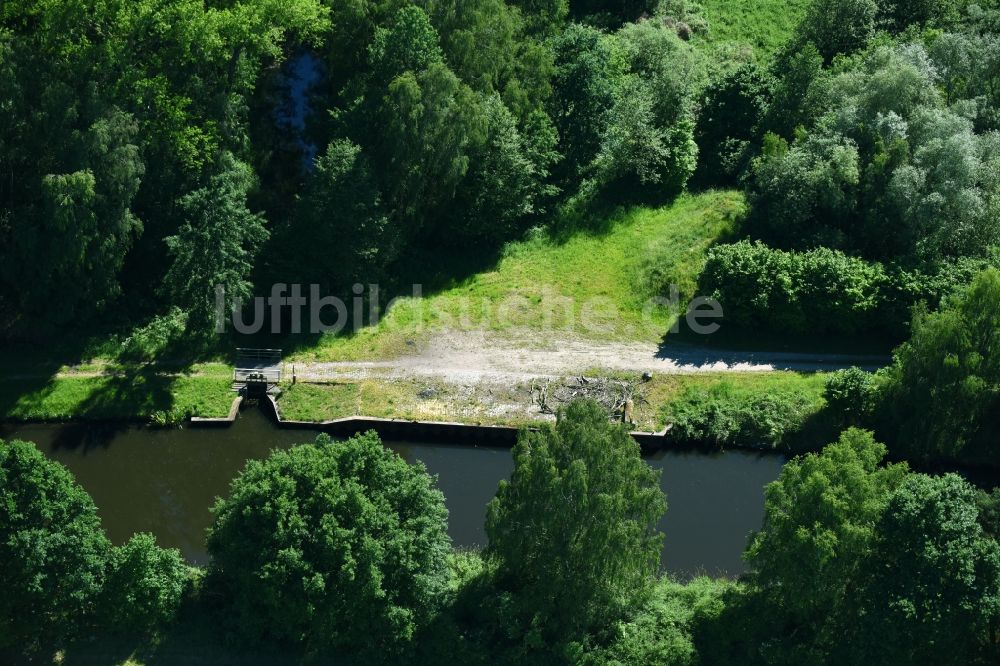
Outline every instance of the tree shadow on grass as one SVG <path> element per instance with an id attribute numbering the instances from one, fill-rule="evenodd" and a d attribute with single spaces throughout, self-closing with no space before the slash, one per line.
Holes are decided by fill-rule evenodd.
<path id="1" fill-rule="evenodd" d="M 63 343 L 42 348 L 22 342 L 16 343 L 0 340 L 0 403 L 0 421 L 9 420 L 21 402 L 30 396 L 51 394 L 55 375 L 64 367 L 78 364 L 83 356 L 86 345 L 85 341 L 69 339 Z"/>

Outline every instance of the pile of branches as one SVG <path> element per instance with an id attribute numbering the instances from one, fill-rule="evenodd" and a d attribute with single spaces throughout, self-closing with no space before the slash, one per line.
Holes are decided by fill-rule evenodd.
<path id="1" fill-rule="evenodd" d="M 543 414 L 553 414 L 562 406 L 578 399 L 589 399 L 595 401 L 607 411 L 611 421 L 634 422 L 632 411 L 636 406 L 647 404 L 642 386 L 638 381 L 604 378 L 590 378 L 581 376 L 559 381 L 546 380 L 533 382 L 532 388 L 533 400 Z"/>

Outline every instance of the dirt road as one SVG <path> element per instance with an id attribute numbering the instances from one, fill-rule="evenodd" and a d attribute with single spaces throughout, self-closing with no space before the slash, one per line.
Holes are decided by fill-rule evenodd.
<path id="1" fill-rule="evenodd" d="M 598 342 L 576 339 L 523 340 L 482 332 L 439 333 L 420 345 L 413 345 L 413 352 L 391 360 L 369 361 L 295 363 L 295 375 L 302 380 L 433 377 L 447 381 L 463 383 L 487 381 L 517 381 L 601 372 L 649 372 L 655 374 L 690 374 L 708 372 L 770 372 L 778 370 L 813 371 L 829 371 L 856 365 L 871 369 L 887 364 L 889 357 L 779 352 L 749 352 L 725 351 L 678 344 L 663 348 L 655 344 Z"/>

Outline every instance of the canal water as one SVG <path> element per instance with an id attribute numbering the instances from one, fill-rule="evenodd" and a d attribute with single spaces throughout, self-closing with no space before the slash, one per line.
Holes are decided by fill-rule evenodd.
<path id="1" fill-rule="evenodd" d="M 180 429 L 152 429 L 132 425 L 86 424 L 0 425 L 0 438 L 33 441 L 47 456 L 67 466 L 95 500 L 111 541 L 121 543 L 137 530 L 154 533 L 161 546 L 178 548 L 191 563 L 204 564 L 207 560 L 203 536 L 212 519 L 210 508 L 216 497 L 228 495 L 229 484 L 249 459 L 265 458 L 270 450 L 313 440 L 316 432 L 281 429 L 257 408 L 245 408 L 232 426 L 222 428 L 186 426 Z M 661 484 L 667 495 L 669 509 L 660 526 L 666 536 L 662 559 L 663 568 L 682 579 L 699 573 L 734 576 L 746 570 L 740 558 L 749 532 L 760 527 L 763 514 L 763 486 L 776 478 L 785 459 L 778 456 L 735 451 L 716 454 L 671 451 L 646 458 L 649 464 L 662 471 Z M 450 512 L 449 530 L 456 547 L 484 546 L 485 506 L 494 495 L 499 481 L 508 477 L 512 469 L 510 450 L 485 446 L 389 442 L 385 445 L 410 462 L 420 461 L 436 476 Z"/>

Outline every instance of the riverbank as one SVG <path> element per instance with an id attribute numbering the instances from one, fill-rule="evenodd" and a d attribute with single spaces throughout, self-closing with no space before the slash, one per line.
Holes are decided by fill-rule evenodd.
<path id="1" fill-rule="evenodd" d="M 821 410 L 826 373 L 777 371 L 759 372 L 704 371 L 646 376 L 634 371 L 591 370 L 569 375 L 529 374 L 519 377 L 487 372 L 458 376 L 446 373 L 363 372 L 345 370 L 338 374 L 321 374 L 300 365 L 294 377 L 289 366 L 274 402 L 283 420 L 315 423 L 353 417 L 500 426 L 529 427 L 552 421 L 559 407 L 580 396 L 595 399 L 630 422 L 635 431 L 658 432 L 668 425 L 672 406 L 702 393 L 709 394 L 721 386 L 762 400 L 774 394 L 794 392 L 807 397 L 811 409 Z M 222 364 L 203 364 L 182 373 L 157 372 L 113 366 L 66 368 L 49 377 L 9 377 L 0 384 L 0 422 L 126 421 L 163 425 L 179 424 L 191 418 L 222 419 L 229 415 L 235 395 L 231 388 L 231 368 Z"/>
<path id="2" fill-rule="evenodd" d="M 21 372 L 16 375 L 0 376 L 0 421 L 23 422 L 105 421 L 109 420 L 142 422 L 158 425 L 178 424 L 194 416 L 226 417 L 234 400 L 231 388 L 232 369 L 222 364 L 203 364 L 183 373 L 108 365 L 95 365 L 59 368 L 52 374 Z"/>

